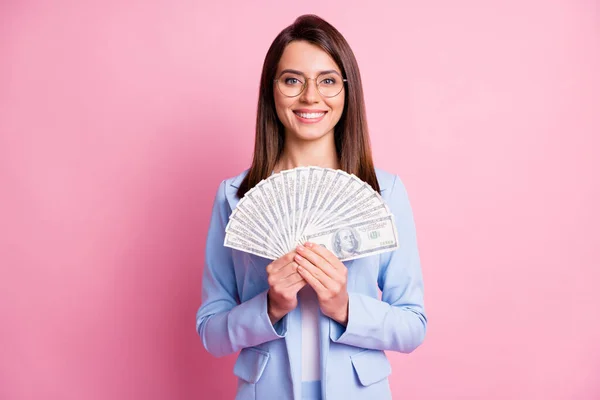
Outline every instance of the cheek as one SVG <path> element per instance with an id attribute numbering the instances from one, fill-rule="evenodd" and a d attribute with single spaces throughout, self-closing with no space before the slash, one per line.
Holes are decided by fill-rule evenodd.
<path id="1" fill-rule="evenodd" d="M 280 121 L 284 122 L 287 118 L 286 117 L 288 110 L 292 103 L 289 99 L 284 97 L 278 93 L 276 92 L 274 96 L 275 107 L 276 109 L 276 113 L 280 120 Z"/>
<path id="2" fill-rule="evenodd" d="M 342 115 L 344 108 L 344 98 L 342 97 L 340 101 L 335 102 L 331 102 L 330 101 L 329 106 L 333 111 L 335 121 L 336 125 L 339 121 Z"/>
<path id="3" fill-rule="evenodd" d="M 340 95 L 330 99 L 327 101 L 327 105 L 336 113 L 340 113 L 344 110 L 345 99 L 342 92 Z"/>

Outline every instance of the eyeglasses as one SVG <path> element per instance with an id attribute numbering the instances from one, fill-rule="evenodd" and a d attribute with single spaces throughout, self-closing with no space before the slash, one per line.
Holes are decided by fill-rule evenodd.
<path id="1" fill-rule="evenodd" d="M 319 74 L 316 78 L 309 78 L 298 72 L 285 71 L 276 79 L 274 79 L 279 91 L 286 97 L 295 97 L 300 95 L 305 89 L 310 79 L 315 81 L 318 92 L 324 97 L 335 97 L 341 92 L 347 79 L 343 79 L 340 74 L 334 71 L 330 71 Z"/>

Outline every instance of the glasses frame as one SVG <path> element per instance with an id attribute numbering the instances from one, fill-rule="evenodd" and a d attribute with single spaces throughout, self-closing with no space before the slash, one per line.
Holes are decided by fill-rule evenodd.
<path id="1" fill-rule="evenodd" d="M 281 89 L 279 85 L 280 78 L 283 73 L 277 78 L 273 80 L 279 91 L 284 97 L 292 98 L 300 96 L 305 90 L 308 84 L 308 80 L 314 80 L 316 88 L 319 94 L 323 97 L 328 98 L 332 98 L 337 96 L 341 93 L 344 88 L 344 84 L 348 82 L 347 78 L 343 78 L 339 73 L 335 72 L 328 72 L 327 74 L 332 73 L 338 75 L 342 81 L 342 85 L 340 91 L 334 95 L 330 96 L 326 96 L 320 91 L 319 86 L 317 79 L 322 75 L 327 75 L 325 74 L 320 74 L 315 78 L 311 78 L 307 77 L 303 74 L 299 74 L 304 78 L 304 82 L 300 91 L 297 95 L 290 96 L 285 94 Z"/>

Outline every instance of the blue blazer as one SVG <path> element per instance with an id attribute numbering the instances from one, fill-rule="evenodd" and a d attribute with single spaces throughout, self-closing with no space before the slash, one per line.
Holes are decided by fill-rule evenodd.
<path id="1" fill-rule="evenodd" d="M 383 197 L 395 217 L 400 247 L 395 251 L 344 262 L 348 269 L 347 286 L 349 297 L 348 323 L 345 327 L 320 313 L 319 321 L 321 352 L 321 391 L 323 399 L 332 400 L 364 399 L 369 400 L 391 399 L 388 377 L 392 371 L 384 350 L 409 353 L 419 346 L 424 339 L 427 321 L 423 303 L 423 283 L 412 211 L 404 185 L 397 176 L 377 169 L 377 177 Z M 247 171 L 222 182 L 215 198 L 207 239 L 202 287 L 202 302 L 196 316 L 196 328 L 206 350 L 217 358 L 240 351 L 232 373 L 238 377 L 237 400 L 301 400 L 301 325 L 300 306 L 272 325 L 267 313 L 267 294 L 268 288 L 266 266 L 272 261 L 223 246 L 228 217 L 239 201 L 235 194 Z"/>

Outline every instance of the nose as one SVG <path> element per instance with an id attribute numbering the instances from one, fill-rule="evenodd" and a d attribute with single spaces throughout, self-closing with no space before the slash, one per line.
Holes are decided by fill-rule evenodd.
<path id="1" fill-rule="evenodd" d="M 318 91 L 316 79 L 308 78 L 304 89 L 301 95 L 301 101 L 308 103 L 317 103 L 320 99 L 320 95 Z"/>

